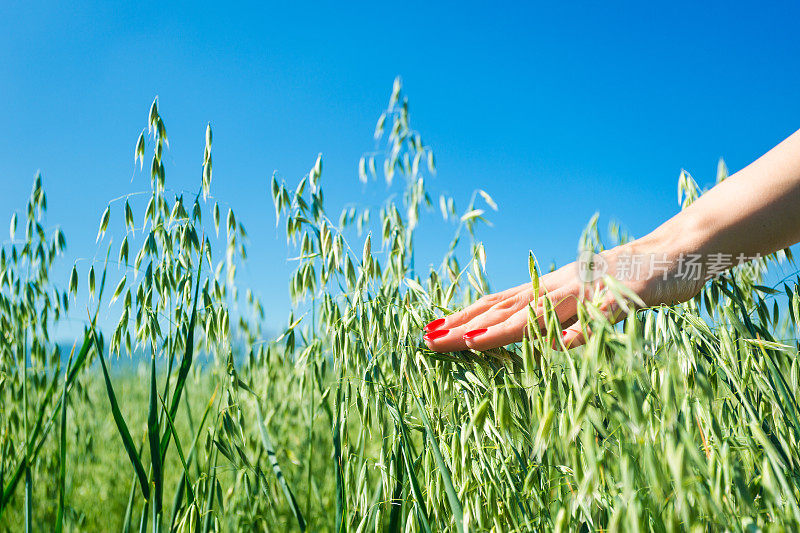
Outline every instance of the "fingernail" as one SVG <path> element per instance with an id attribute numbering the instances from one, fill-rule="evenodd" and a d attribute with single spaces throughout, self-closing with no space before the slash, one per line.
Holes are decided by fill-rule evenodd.
<path id="1" fill-rule="evenodd" d="M 444 318 L 440 318 L 433 321 L 427 324 L 423 329 L 427 332 L 431 332 L 436 330 L 441 326 L 444 324 L 445 320 Z"/>
<path id="2" fill-rule="evenodd" d="M 442 329 L 438 330 L 432 331 L 423 336 L 424 340 L 431 341 L 443 337 L 449 333 L 449 329 Z"/>
<path id="3" fill-rule="evenodd" d="M 472 330 L 463 335 L 463 339 L 466 340 L 470 340 L 486 332 L 488 328 L 481 328 L 473 330 Z"/>
<path id="4" fill-rule="evenodd" d="M 563 330 L 562 333 L 562 337 L 566 337 L 568 335 L 568 331 L 567 330 Z"/>

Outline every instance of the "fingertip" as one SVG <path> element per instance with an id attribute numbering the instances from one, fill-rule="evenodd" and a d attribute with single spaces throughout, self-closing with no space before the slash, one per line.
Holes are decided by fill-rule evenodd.
<path id="1" fill-rule="evenodd" d="M 462 336 L 465 341 L 469 341 L 474 338 L 487 332 L 489 330 L 486 328 L 480 328 L 469 331 Z"/>
<path id="2" fill-rule="evenodd" d="M 568 328 L 562 332 L 562 343 L 566 349 L 570 349 L 575 348 L 584 344 L 585 340 L 583 333 L 580 329 Z"/>
<path id="3" fill-rule="evenodd" d="M 484 336 L 488 330 L 487 328 L 480 328 L 469 331 L 462 336 L 462 338 L 468 349 L 479 350 L 483 349 L 482 347 L 483 341 L 480 337 Z"/>
<path id="4" fill-rule="evenodd" d="M 511 330 L 506 323 L 471 331 L 467 333 L 474 333 L 471 337 L 464 336 L 463 339 L 467 347 L 473 350 L 484 351 L 505 346 L 522 339 L 522 328 Z"/>
<path id="5" fill-rule="evenodd" d="M 441 338 L 445 336 L 449 333 L 449 329 L 436 329 L 438 330 L 431 331 L 425 334 L 422 338 L 426 341 L 433 341 L 437 339 Z"/>
<path id="6" fill-rule="evenodd" d="M 460 331 L 455 331 L 451 329 L 440 329 L 428 333 L 423 336 L 424 341 L 430 350 L 437 352 L 449 352 L 462 350 L 466 347 Z"/>
<path id="7" fill-rule="evenodd" d="M 445 322 L 445 318 L 441 318 L 434 320 L 424 326 L 424 330 L 427 332 L 431 332 L 436 330 L 442 327 Z"/>

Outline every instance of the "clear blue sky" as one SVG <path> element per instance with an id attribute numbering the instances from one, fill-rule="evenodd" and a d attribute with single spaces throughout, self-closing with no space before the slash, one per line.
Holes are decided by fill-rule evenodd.
<path id="1" fill-rule="evenodd" d="M 475 188 L 484 187 L 500 204 L 493 229 L 480 232 L 487 247 L 489 275 L 496 289 L 526 279 L 528 250 L 562 264 L 574 258 L 579 233 L 595 210 L 601 212 L 601 225 L 616 218 L 636 236 L 645 233 L 676 211 L 676 179 L 683 166 L 704 186 L 713 182 L 717 158 L 723 155 L 734 172 L 800 127 L 800 9 L 798 2 L 671 2 L 451 3 L 256 3 L 249 6 L 155 3 L 5 2 L 0 5 L 0 218 L 24 206 L 36 169 L 42 170 L 48 195 L 50 224 L 62 224 L 70 247 L 63 271 L 64 284 L 73 259 L 94 257 L 97 221 L 108 200 L 148 185 L 131 179 L 133 148 L 153 97 L 158 94 L 171 143 L 167 164 L 169 186 L 194 190 L 199 182 L 205 123 L 214 126 L 214 195 L 231 204 L 250 230 L 250 260 L 239 281 L 251 285 L 270 305 L 272 324 L 283 323 L 288 308 L 286 248 L 275 223 L 267 183 L 274 169 L 292 183 L 310 168 L 318 152 L 324 153 L 326 198 L 334 207 L 358 198 L 357 161 L 362 152 L 373 149 L 372 131 L 397 74 L 403 77 L 414 124 L 437 154 L 439 173 L 429 184 L 433 192 L 447 191 L 464 203 Z M 421 245 L 431 260 L 446 243 L 447 233 L 435 224 L 422 224 Z"/>

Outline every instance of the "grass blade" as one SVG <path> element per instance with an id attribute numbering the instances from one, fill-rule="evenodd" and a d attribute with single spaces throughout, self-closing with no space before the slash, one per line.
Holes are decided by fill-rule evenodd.
<path id="1" fill-rule="evenodd" d="M 396 439 L 397 435 L 395 432 L 395 438 L 396 444 L 393 453 L 396 480 L 390 502 L 390 515 L 388 531 L 393 533 L 401 531 L 402 527 L 401 519 L 403 484 L 402 452 L 400 439 Z"/>
<path id="2" fill-rule="evenodd" d="M 66 466 L 66 421 L 67 389 L 69 373 L 75 351 L 75 346 L 73 346 L 64 376 L 64 383 L 62 392 L 61 409 L 60 439 L 59 446 L 59 483 L 58 487 L 59 493 L 59 498 L 55 529 L 56 533 L 60 533 L 63 529 L 63 522 L 65 502 Z"/>
<path id="3" fill-rule="evenodd" d="M 184 470 L 182 482 L 186 482 L 188 489 L 188 504 L 191 505 L 194 501 L 194 494 L 192 490 L 191 476 L 188 470 L 187 461 L 180 443 L 179 438 L 172 419 L 167 412 L 163 398 L 159 397 L 160 402 L 166 414 L 166 419 L 171 430 L 175 437 L 176 448 Z"/>
<path id="4" fill-rule="evenodd" d="M 31 533 L 32 507 L 32 482 L 30 466 L 26 460 L 25 471 L 25 513 L 24 517 L 25 523 L 25 533 Z"/>
<path id="5" fill-rule="evenodd" d="M 403 457 L 416 505 L 417 514 L 426 533 L 431 533 L 431 527 L 428 518 L 425 502 L 414 468 L 414 461 L 412 457 L 410 437 L 407 432 L 407 427 L 394 399 L 388 393 L 384 397 L 390 414 L 395 421 L 396 427 L 396 431 L 399 430 L 401 438 L 403 453 Z M 374 366 L 379 379 L 385 379 L 378 365 Z"/>
<path id="6" fill-rule="evenodd" d="M 175 419 L 180 402 L 182 392 L 191 367 L 194 353 L 194 333 L 196 324 L 198 295 L 199 297 L 200 275 L 202 270 L 203 252 L 205 248 L 205 240 L 204 238 L 199 255 L 200 258 L 197 271 L 192 307 L 185 345 L 185 352 L 180 365 L 174 391 L 171 402 L 169 413 L 173 420 Z M 171 436 L 171 432 L 168 428 L 161 441 L 160 450 L 161 461 L 164 461 Z"/>
<path id="7" fill-rule="evenodd" d="M 137 477 L 135 473 L 132 474 L 131 487 L 129 492 L 128 501 L 124 517 L 122 529 L 122 533 L 129 533 L 132 518 L 134 499 L 136 489 Z"/>
<path id="8" fill-rule="evenodd" d="M 107 368 L 103 353 L 103 349 L 97 337 L 96 332 L 92 326 L 91 331 L 96 349 L 100 360 L 107 394 L 111 407 L 114 420 L 126 451 L 136 473 L 143 495 L 148 501 L 150 497 L 149 483 L 138 453 L 137 452 L 126 423 L 121 413 L 113 388 Z"/>
<path id="9" fill-rule="evenodd" d="M 414 470 L 414 463 L 407 436 L 402 420 L 400 424 L 401 437 L 404 444 L 403 449 L 403 456 L 407 474 L 408 474 L 416 505 L 417 514 L 425 532 L 430 533 L 432 532 L 427 514 L 427 510 L 418 479 Z"/>
<path id="10" fill-rule="evenodd" d="M 69 370 L 68 377 L 68 384 L 71 385 L 77 376 L 77 373 L 81 370 L 89 352 L 92 342 L 88 331 L 84 331 L 84 342 L 74 362 L 74 366 Z"/>
<path id="11" fill-rule="evenodd" d="M 160 434 L 158 420 L 157 381 L 156 377 L 155 350 L 151 349 L 151 358 L 150 391 L 148 422 L 148 431 L 154 487 L 153 518 L 154 519 L 153 530 L 156 533 L 159 529 L 162 509 L 163 491 L 163 475 L 160 448 Z"/>
<path id="12" fill-rule="evenodd" d="M 450 471 L 445 463 L 428 418 L 419 396 L 414 393 L 412 387 L 412 391 L 425 428 L 427 437 L 433 451 L 435 460 L 444 484 L 448 500 L 454 519 L 457 531 L 460 533 L 464 533 L 463 516 L 463 512 L 461 504 L 452 482 Z"/>
<path id="13" fill-rule="evenodd" d="M 149 512 L 150 506 L 149 505 L 150 501 L 146 499 L 143 506 L 142 513 L 140 519 L 139 529 L 139 533 L 145 533 L 147 528 Z"/>
<path id="14" fill-rule="evenodd" d="M 389 412 L 396 424 L 396 431 L 399 431 L 402 443 L 403 457 L 403 461 L 405 465 L 415 503 L 415 508 L 420 522 L 423 528 L 426 533 L 431 533 L 431 528 L 428 517 L 426 505 L 418 479 L 414 470 L 414 463 L 410 440 L 407 431 L 406 425 L 400 413 L 394 400 L 387 395 L 385 398 L 387 407 Z"/>
<path id="15" fill-rule="evenodd" d="M 303 515 L 292 491 L 288 484 L 277 460 L 273 445 L 263 418 L 258 399 L 256 397 L 256 410 L 257 418 L 261 439 L 274 473 L 279 483 L 289 505 L 296 519 L 301 530 L 305 532 L 306 524 Z"/>
<path id="16" fill-rule="evenodd" d="M 218 452 L 217 448 L 214 448 L 212 461 L 210 463 L 210 474 L 207 479 L 209 480 L 207 486 L 207 495 L 205 507 L 202 512 L 205 516 L 205 517 L 201 531 L 207 533 L 211 530 L 211 526 L 213 522 L 213 508 L 214 496 L 217 480 L 217 464 Z"/>
<path id="17" fill-rule="evenodd" d="M 22 478 L 27 462 L 27 458 L 23 457 L 17 465 L 9 481 L 4 487 L 0 497 L 0 517 L 2 517 L 4 511 L 7 503 L 15 491 L 17 485 Z M 77 373 L 81 370 L 91 346 L 91 335 L 87 329 L 84 333 L 84 342 L 72 369 L 70 369 L 67 386 L 69 388 L 77 377 Z M 45 396 L 44 400 L 40 402 L 40 411 L 37 417 L 37 421 L 31 434 L 31 439 L 27 446 L 32 446 L 34 440 L 38 437 L 43 425 L 44 411 L 54 388 L 52 384 Z M 59 399 L 50 415 L 50 421 L 59 412 L 61 399 Z M 38 446 L 33 449 L 33 453 L 28 454 L 31 460 L 36 459 Z"/>
<path id="18" fill-rule="evenodd" d="M 343 533 L 345 530 L 346 501 L 344 495 L 344 486 L 342 457 L 340 427 L 340 416 L 342 396 L 341 383 L 341 371 L 340 378 L 337 383 L 336 414 L 333 426 L 334 464 L 336 473 L 336 521 L 335 530 L 338 533 Z"/>
<path id="19" fill-rule="evenodd" d="M 173 531 L 175 522 L 182 507 L 181 503 L 187 486 L 186 472 L 181 477 L 177 488 L 174 495 L 170 521 L 167 531 Z"/>
<path id="20" fill-rule="evenodd" d="M 206 420 L 214 404 L 217 392 L 217 387 L 214 391 L 207 405 L 199 423 L 191 446 L 184 462 L 184 473 L 181 477 L 180 483 L 174 499 L 169 530 L 173 529 L 174 524 L 177 519 L 181 501 L 183 496 L 183 492 L 187 486 L 192 493 L 191 499 L 197 509 L 197 496 L 194 494 L 191 482 L 186 481 L 191 479 L 188 470 L 188 464 L 195 456 L 195 463 L 198 469 L 198 475 L 201 475 L 198 462 L 195 455 L 196 446 L 203 429 Z M 176 443 L 180 454 L 180 445 L 176 434 Z M 191 413 L 190 412 L 187 405 L 187 413 Z M 165 410 L 166 407 L 162 400 Z"/>

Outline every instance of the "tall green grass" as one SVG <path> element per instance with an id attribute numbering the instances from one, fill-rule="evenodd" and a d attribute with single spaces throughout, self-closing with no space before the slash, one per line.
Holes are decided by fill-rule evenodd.
<path id="1" fill-rule="evenodd" d="M 785 251 L 711 281 L 694 300 L 678 306 L 639 310 L 618 326 L 610 325 L 592 301 L 580 305 L 581 322 L 594 333 L 585 348 L 563 350 L 557 316 L 545 301 L 545 328 L 517 345 L 488 352 L 430 353 L 421 342 L 422 325 L 487 293 L 486 253 L 475 232 L 497 206 L 486 190 L 465 199 L 433 194 L 434 155 L 410 123 L 408 104 L 398 79 L 375 131 L 376 149 L 360 159 L 357 176 L 364 182 L 387 181 L 387 200 L 378 206 L 349 206 L 335 216 L 325 208 L 322 156 L 295 185 L 272 178 L 265 188 L 287 237 L 295 268 L 288 285 L 295 306 L 284 330 L 273 339 L 264 332 L 265 306 L 250 292 L 237 289 L 236 269 L 246 258 L 247 233 L 241 222 L 212 195 L 212 130 L 208 126 L 198 189 L 191 194 L 168 190 L 162 157 L 168 146 L 165 126 L 155 100 L 133 154 L 149 190 L 111 202 L 101 215 L 97 240 L 108 244 L 105 262 L 75 265 L 69 280 L 50 280 L 49 272 L 66 243 L 61 232 L 44 230 L 45 194 L 38 176 L 27 206 L 22 239 L 14 216 L 10 240 L 0 252 L 0 526 L 5 529 L 162 531 L 261 530 L 361 531 L 718 530 L 797 529 L 800 525 L 800 426 L 797 322 L 800 306 L 797 278 L 771 288 L 763 285 L 767 267 L 790 258 Z M 421 225 L 450 223 L 455 236 L 437 265 L 421 264 L 414 252 L 415 235 Z M 85 318 L 85 331 L 67 358 L 48 333 L 68 314 Z M 679 186 L 684 208 L 700 194 L 690 175 L 682 173 Z M 148 354 L 137 371 L 115 372 L 112 359 Z M 603 249 L 594 219 L 580 241 L 585 248 Z M 117 324 L 98 324 L 99 309 L 109 306 L 120 314 Z M 75 292 L 87 291 L 89 309 L 74 310 Z M 530 279 L 537 285 L 541 269 L 531 254 Z"/>

